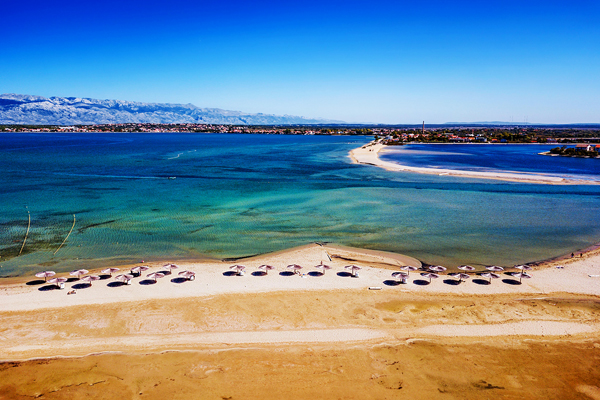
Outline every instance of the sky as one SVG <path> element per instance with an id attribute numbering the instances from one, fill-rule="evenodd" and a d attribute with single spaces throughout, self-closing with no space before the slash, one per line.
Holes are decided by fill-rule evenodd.
<path id="1" fill-rule="evenodd" d="M 141 1 L 21 0 L 2 2 L 0 37 L 0 93 L 11 93 L 168 103 L 189 103 L 203 107 L 282 115 L 286 114 L 359 123 L 393 124 L 495 121 L 546 123 L 600 123 L 600 0 L 543 1 L 441 1 L 435 0 L 403 1 L 308 0 L 302 1 L 205 1 L 201 0 Z"/>

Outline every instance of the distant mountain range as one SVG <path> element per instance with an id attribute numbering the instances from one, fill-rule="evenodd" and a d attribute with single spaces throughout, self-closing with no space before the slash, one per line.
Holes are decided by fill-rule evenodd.
<path id="1" fill-rule="evenodd" d="M 0 124 L 47 125 L 87 125 L 121 123 L 159 123 L 163 124 L 178 123 L 221 124 L 246 125 L 283 125 L 336 124 L 344 122 L 285 115 L 281 116 L 258 113 L 254 114 L 211 108 L 200 108 L 190 104 L 149 103 L 70 97 L 48 97 L 14 94 L 2 94 L 0 98 Z"/>

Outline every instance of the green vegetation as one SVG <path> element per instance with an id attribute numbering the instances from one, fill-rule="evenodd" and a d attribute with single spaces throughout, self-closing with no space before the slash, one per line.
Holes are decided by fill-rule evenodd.
<path id="1" fill-rule="evenodd" d="M 596 149 L 589 151 L 588 150 L 579 148 L 562 146 L 563 147 L 557 147 L 550 150 L 550 154 L 554 154 L 563 156 L 580 157 L 597 157 L 600 155 Z"/>

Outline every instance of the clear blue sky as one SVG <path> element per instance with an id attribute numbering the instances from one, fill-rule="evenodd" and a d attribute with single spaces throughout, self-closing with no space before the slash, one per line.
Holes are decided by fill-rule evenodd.
<path id="1" fill-rule="evenodd" d="M 16 93 L 46 96 L 71 96 L 151 102 L 191 103 L 198 106 L 344 120 L 350 122 L 402 123 L 509 120 L 548 123 L 600 122 L 600 0 L 581 1 L 494 1 L 376 1 L 220 1 L 184 0 L 158 1 L 93 1 L 73 0 L 41 1 L 4 1 L 1 8 L 2 23 L 0 39 L 0 93 Z"/>

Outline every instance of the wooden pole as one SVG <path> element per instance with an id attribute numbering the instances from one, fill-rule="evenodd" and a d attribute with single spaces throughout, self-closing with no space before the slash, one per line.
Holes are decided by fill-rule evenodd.
<path id="1" fill-rule="evenodd" d="M 27 210 L 28 214 L 28 225 L 25 237 L 21 248 L 18 255 L 22 255 L 21 254 L 24 248 L 28 235 L 30 229 L 31 219 L 29 210 Z"/>
<path id="2" fill-rule="evenodd" d="M 76 218 L 74 214 L 73 217 L 73 224 L 68 234 L 57 250 L 52 254 L 55 255 L 65 243 L 73 230 L 76 222 Z"/>

